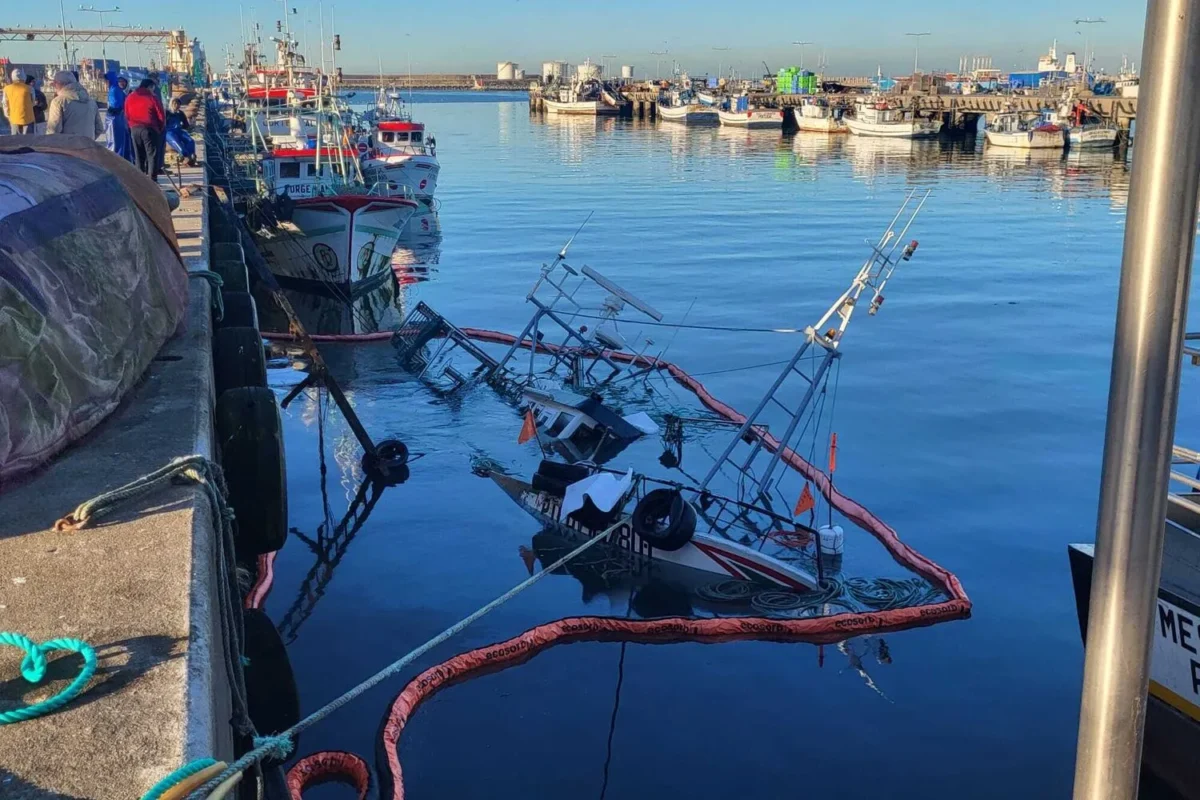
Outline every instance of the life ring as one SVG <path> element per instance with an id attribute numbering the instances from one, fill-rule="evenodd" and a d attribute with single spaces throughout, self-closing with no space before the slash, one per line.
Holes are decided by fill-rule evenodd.
<path id="1" fill-rule="evenodd" d="M 233 327 L 259 327 L 256 305 L 252 297 L 248 292 L 242 291 L 223 292 L 222 297 L 223 313 L 222 318 L 214 322 L 214 328 L 219 329 Z"/>
<path id="2" fill-rule="evenodd" d="M 261 336 L 255 327 L 221 327 L 214 332 L 212 348 L 213 368 L 216 392 L 218 396 L 229 389 L 247 387 L 267 387 L 265 359 Z"/>
<path id="3" fill-rule="evenodd" d="M 258 387 L 228 389 L 217 398 L 215 413 L 215 425 L 230 502 L 235 512 L 235 546 L 239 559 L 246 559 L 280 549 L 287 538 L 287 488 L 282 429 L 274 394 L 270 389 Z"/>
<path id="4" fill-rule="evenodd" d="M 669 551 L 679 550 L 690 541 L 696 530 L 696 511 L 677 489 L 660 488 L 650 491 L 636 505 L 631 520 L 633 531 L 654 548 Z"/>

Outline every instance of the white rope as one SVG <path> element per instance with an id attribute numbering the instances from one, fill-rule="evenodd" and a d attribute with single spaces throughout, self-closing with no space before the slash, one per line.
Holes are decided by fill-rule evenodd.
<path id="1" fill-rule="evenodd" d="M 227 767 L 223 772 L 193 791 L 186 797 L 198 800 L 205 797 L 229 778 L 267 757 L 285 757 L 290 750 L 294 735 L 313 725 L 397 673 L 430 650 L 451 638 L 479 619 L 507 602 L 601 541 L 627 520 L 621 519 L 577 548 L 434 637 L 278 735 L 262 737 L 260 744 Z"/>

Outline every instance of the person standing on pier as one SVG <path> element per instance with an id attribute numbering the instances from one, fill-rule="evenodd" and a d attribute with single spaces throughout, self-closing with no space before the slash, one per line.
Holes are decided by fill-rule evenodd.
<path id="1" fill-rule="evenodd" d="M 104 131 L 96 103 L 79 83 L 73 72 L 64 70 L 56 73 L 53 81 L 55 96 L 49 103 L 46 134 L 82 135 L 94 140 Z"/>
<path id="2" fill-rule="evenodd" d="M 146 78 L 125 100 L 124 108 L 132 139 L 136 165 L 153 180 L 157 180 L 159 172 L 159 157 L 165 131 L 165 117 L 161 103 L 155 92 L 154 82 Z"/>
<path id="3" fill-rule="evenodd" d="M 29 86 L 33 96 L 34 104 L 34 128 L 33 133 L 36 135 L 45 135 L 46 131 L 46 117 L 49 105 L 46 96 L 41 90 L 39 83 L 33 75 L 26 76 L 26 82 Z"/>
<path id="4" fill-rule="evenodd" d="M 33 133 L 34 117 L 34 102 L 31 88 L 26 84 L 22 70 L 14 69 L 11 74 L 11 81 L 3 88 L 3 109 L 11 130 L 11 135 L 29 135 Z"/>
<path id="5" fill-rule="evenodd" d="M 124 110 L 126 94 L 120 83 L 122 82 L 115 71 L 109 71 L 104 75 L 108 86 L 107 106 L 105 116 L 106 141 L 108 149 L 129 161 L 134 162 L 133 146 Z"/>

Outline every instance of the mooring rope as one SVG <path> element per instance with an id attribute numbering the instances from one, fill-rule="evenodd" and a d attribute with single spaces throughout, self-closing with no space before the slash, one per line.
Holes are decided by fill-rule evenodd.
<path id="1" fill-rule="evenodd" d="M 51 652 L 60 651 L 78 652 L 83 658 L 84 664 L 79 674 L 65 689 L 48 699 L 20 708 L 0 712 L 0 725 L 10 724 L 30 720 L 59 710 L 81 693 L 96 671 L 97 661 L 95 650 L 83 640 L 72 638 L 61 638 L 48 641 L 39 645 L 20 633 L 0 631 L 0 645 L 15 646 L 27 652 L 21 663 L 20 670 L 23 678 L 35 685 L 44 679 L 48 663 L 46 656 Z"/>
<path id="2" fill-rule="evenodd" d="M 209 270 L 195 270 L 188 273 L 189 278 L 201 278 L 207 280 L 211 287 L 212 305 L 216 313 L 215 321 L 223 321 L 224 317 L 224 313 L 223 294 L 221 290 L 224 284 L 222 275 Z"/>
<path id="3" fill-rule="evenodd" d="M 165 487 L 177 478 L 188 480 L 198 485 L 206 496 L 218 535 L 216 539 L 217 563 L 225 572 L 217 582 L 217 597 L 225 647 L 223 655 L 233 697 L 233 724 L 240 734 L 253 734 L 253 726 L 249 717 L 242 658 L 243 652 L 242 605 L 236 594 L 236 566 L 233 531 L 234 512 L 226 501 L 226 487 L 221 467 L 200 454 L 175 458 L 164 466 L 127 484 L 99 495 L 81 504 L 72 512 L 54 523 L 54 531 L 78 531 L 129 501 Z"/>
<path id="4" fill-rule="evenodd" d="M 229 778 L 268 757 L 284 760 L 292 751 L 295 735 L 319 722 L 406 667 L 428 651 L 448 640 L 482 617 L 504 604 L 600 542 L 604 540 L 623 523 L 622 519 L 559 559 L 408 653 L 279 734 L 254 738 L 254 748 L 229 765 L 220 773 L 187 796 L 193 798 L 204 798 Z"/>

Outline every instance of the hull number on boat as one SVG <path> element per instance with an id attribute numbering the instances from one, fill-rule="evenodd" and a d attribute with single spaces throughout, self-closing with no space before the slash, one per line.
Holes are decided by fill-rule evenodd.
<path id="1" fill-rule="evenodd" d="M 1193 614 L 1161 598 L 1157 600 L 1156 627 L 1152 658 L 1152 692 L 1168 703 L 1196 719 L 1200 719 L 1200 615 Z"/>
<path id="2" fill-rule="evenodd" d="M 591 529 L 570 518 L 559 520 L 562 499 L 546 494 L 538 494 L 535 502 L 540 512 L 559 527 L 568 529 L 589 538 L 594 538 L 599 532 Z M 630 524 L 627 520 L 608 536 L 609 542 L 622 550 L 648 557 L 653 557 L 653 547 L 633 532 Z"/>

